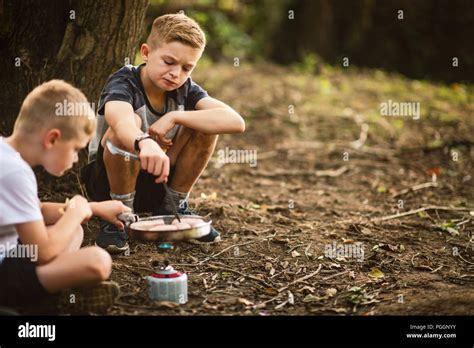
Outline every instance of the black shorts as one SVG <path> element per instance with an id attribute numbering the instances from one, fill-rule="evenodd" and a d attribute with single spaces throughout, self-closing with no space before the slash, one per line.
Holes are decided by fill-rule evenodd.
<path id="1" fill-rule="evenodd" d="M 9 257 L 7 256 L 0 265 L 0 306 L 19 308 L 26 306 L 35 306 L 40 305 L 46 301 L 53 301 L 53 295 L 47 292 L 40 283 L 36 272 L 37 264 L 28 258 Z"/>
<path id="2" fill-rule="evenodd" d="M 142 170 L 141 169 L 137 179 L 135 190 L 134 211 L 137 213 L 151 213 L 157 215 L 165 194 L 163 184 L 155 184 L 156 177 Z M 107 176 L 105 165 L 103 161 L 103 148 L 99 143 L 96 159 L 82 168 L 81 173 L 81 178 L 86 187 L 87 194 L 92 201 L 99 201 L 110 200 L 110 188 Z M 168 181 L 170 181 L 174 173 L 174 167 L 171 167 Z"/>

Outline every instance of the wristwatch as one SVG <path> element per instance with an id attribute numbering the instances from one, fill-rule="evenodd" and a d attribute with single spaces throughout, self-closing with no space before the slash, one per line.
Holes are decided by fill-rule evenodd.
<path id="1" fill-rule="evenodd" d="M 143 140 L 148 139 L 152 139 L 152 138 L 148 133 L 144 133 L 144 134 L 139 135 L 135 138 L 134 145 L 134 149 L 138 152 L 140 152 L 139 143 Z"/>

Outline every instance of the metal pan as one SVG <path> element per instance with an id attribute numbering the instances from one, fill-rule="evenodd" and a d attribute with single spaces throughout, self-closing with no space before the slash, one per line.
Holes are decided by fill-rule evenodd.
<path id="1" fill-rule="evenodd" d="M 204 217 L 196 215 L 181 215 L 180 218 L 190 218 L 202 220 L 203 224 L 199 226 L 187 229 L 166 231 L 152 231 L 134 228 L 134 223 L 144 221 L 150 221 L 162 219 L 164 220 L 165 224 L 170 224 L 176 217 L 173 215 L 162 215 L 146 217 L 140 217 L 135 214 L 123 214 L 119 217 L 125 224 L 128 232 L 131 237 L 147 241 L 171 242 L 194 239 L 198 239 L 210 233 L 210 229 L 212 221 L 209 216 Z"/>

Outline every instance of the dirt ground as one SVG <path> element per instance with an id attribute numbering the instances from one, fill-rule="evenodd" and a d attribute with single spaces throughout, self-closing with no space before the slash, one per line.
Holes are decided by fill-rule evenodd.
<path id="1" fill-rule="evenodd" d="M 247 130 L 244 134 L 221 136 L 216 150 L 257 150 L 257 163 L 221 163 L 217 153 L 193 191 L 190 202 L 193 209 L 201 215 L 211 214 L 214 226 L 222 232 L 222 242 L 210 246 L 187 242 L 175 243 L 172 251 L 159 251 L 154 244 L 130 241 L 130 255 L 114 257 L 112 279 L 120 284 L 123 295 L 107 315 L 354 315 L 474 314 L 474 187 L 474 130 L 472 86 L 459 84 L 447 86 L 412 80 L 378 71 L 340 70 L 324 67 L 319 75 L 308 75 L 299 67 L 251 66 L 232 67 L 204 64 L 193 78 L 212 94 L 235 107 L 246 118 Z M 152 272 L 155 264 L 166 261 L 189 276 L 189 303 L 179 306 L 168 303 L 154 303 L 148 299 L 146 276 Z M 61 200 L 80 191 L 76 169 L 53 184 L 40 185 L 40 197 L 44 200 Z M 380 116 L 379 105 L 388 99 L 421 103 L 421 119 Z M 85 245 L 93 244 L 99 223 L 93 219 L 86 227 Z M 348 254 L 328 254 L 328 246 L 348 250 L 364 250 L 363 258 Z M 382 219 L 403 212 L 411 212 L 405 216 Z"/>

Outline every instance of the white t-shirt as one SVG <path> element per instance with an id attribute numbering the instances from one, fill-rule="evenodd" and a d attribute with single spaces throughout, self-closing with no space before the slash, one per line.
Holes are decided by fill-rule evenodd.
<path id="1" fill-rule="evenodd" d="M 16 246 L 18 237 L 17 231 L 15 225 L 35 221 L 43 220 L 40 207 L 37 191 L 37 182 L 33 170 L 22 158 L 18 152 L 6 142 L 4 138 L 0 136 L 0 263 L 2 262 L 8 250 Z"/>

